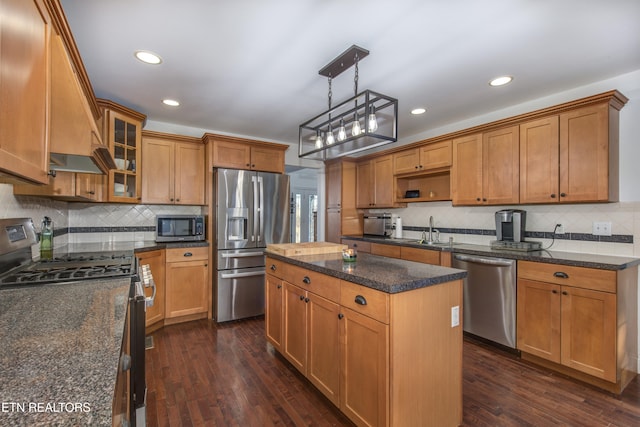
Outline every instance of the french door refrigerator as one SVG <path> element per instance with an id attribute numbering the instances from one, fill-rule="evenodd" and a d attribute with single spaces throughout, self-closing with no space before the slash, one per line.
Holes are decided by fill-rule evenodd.
<path id="1" fill-rule="evenodd" d="M 214 234 L 217 256 L 213 287 L 213 299 L 214 317 L 217 323 L 265 314 L 265 258 L 264 251 L 268 243 L 288 243 L 290 238 L 289 199 L 290 187 L 288 175 L 252 171 L 214 168 L 213 198 L 215 203 Z"/>

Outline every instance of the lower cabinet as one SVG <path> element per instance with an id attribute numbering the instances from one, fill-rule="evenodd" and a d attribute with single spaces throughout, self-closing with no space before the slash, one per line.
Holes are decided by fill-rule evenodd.
<path id="1" fill-rule="evenodd" d="M 158 323 L 163 321 L 165 317 L 165 250 L 158 250 L 154 251 L 138 253 L 137 256 L 140 265 L 149 265 L 150 270 L 154 280 L 156 288 L 156 293 L 153 306 L 147 307 L 146 312 L 146 327 L 149 328 Z M 145 297 L 151 297 L 153 292 L 152 288 L 145 288 Z"/>
<path id="2" fill-rule="evenodd" d="M 166 284 L 165 323 L 176 323 L 176 318 L 183 318 L 187 315 L 189 320 L 206 317 L 208 310 L 208 247 L 195 247 L 191 248 L 166 249 Z"/>
<path id="3" fill-rule="evenodd" d="M 542 363 L 551 362 L 550 367 L 614 392 L 620 392 L 635 375 L 635 368 L 630 361 L 637 350 L 637 322 L 630 320 L 637 311 L 637 267 L 614 271 L 523 261 L 518 262 L 517 304 L 517 345 L 524 358 Z"/>
<path id="4" fill-rule="evenodd" d="M 266 284 L 267 304 L 265 324 L 267 340 L 334 404 L 358 426 L 423 426 L 428 425 L 449 426 L 460 425 L 462 418 L 462 326 L 450 327 L 451 307 L 462 305 L 462 282 L 458 281 L 395 294 L 390 294 L 314 272 L 267 257 L 267 275 Z"/>

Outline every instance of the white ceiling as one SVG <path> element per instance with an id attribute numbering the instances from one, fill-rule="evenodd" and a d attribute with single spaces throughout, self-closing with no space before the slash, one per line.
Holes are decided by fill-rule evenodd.
<path id="1" fill-rule="evenodd" d="M 640 69 L 640 0 L 199 0 L 61 0 L 96 95 L 115 101 L 147 114 L 149 120 L 280 142 L 297 143 L 299 124 L 327 109 L 327 81 L 318 71 L 354 43 L 370 51 L 359 67 L 359 90 L 370 89 L 399 99 L 399 138 L 404 139 L 425 131 L 485 113 Z M 353 67 L 333 80 L 333 105 L 353 96 Z M 141 49 L 156 52 L 164 59 L 160 66 L 145 65 L 134 58 L 133 52 Z M 492 89 L 487 81 L 504 73 L 516 77 L 510 85 Z M 171 97 L 182 102 L 179 108 L 165 107 L 160 100 Z M 410 109 L 424 105 L 428 111 L 423 116 L 410 116 Z"/>

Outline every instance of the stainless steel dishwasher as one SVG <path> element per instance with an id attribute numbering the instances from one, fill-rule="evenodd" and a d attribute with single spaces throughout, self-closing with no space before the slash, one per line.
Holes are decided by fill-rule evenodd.
<path id="1" fill-rule="evenodd" d="M 463 331 L 514 349 L 516 345 L 516 261 L 502 258 L 461 254 L 454 254 L 452 267 L 467 270 L 468 274 L 464 280 L 463 291 L 464 302 L 463 309 Z"/>

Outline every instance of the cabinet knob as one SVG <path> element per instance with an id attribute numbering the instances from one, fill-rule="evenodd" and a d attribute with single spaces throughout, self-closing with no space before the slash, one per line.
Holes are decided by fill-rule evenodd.
<path id="1" fill-rule="evenodd" d="M 255 164 L 251 164 L 251 167 L 254 168 L 255 166 Z"/>
<path id="2" fill-rule="evenodd" d="M 339 312 L 338 317 L 340 320 L 344 318 L 344 316 L 341 312 L 340 314 Z"/>
<path id="3" fill-rule="evenodd" d="M 556 198 L 556 194 L 554 193 L 549 196 L 552 198 Z"/>
<path id="4" fill-rule="evenodd" d="M 311 282 L 311 280 L 308 276 L 304 276 L 303 281 L 303 283 L 308 284 L 312 283 Z"/>
<path id="5" fill-rule="evenodd" d="M 552 293 L 554 294 L 557 294 L 558 292 L 558 291 L 554 289 L 553 291 L 552 289 Z"/>
<path id="6" fill-rule="evenodd" d="M 417 165 L 416 164 L 415 169 L 419 169 L 419 165 Z"/>
<path id="7" fill-rule="evenodd" d="M 172 198 L 170 198 L 170 201 L 172 202 L 175 200 Z"/>
<path id="8" fill-rule="evenodd" d="M 567 291 L 563 291 L 562 294 L 563 295 L 568 295 L 568 292 Z"/>
<path id="9" fill-rule="evenodd" d="M 180 199 L 176 199 L 177 202 L 180 202 Z"/>
<path id="10" fill-rule="evenodd" d="M 308 297 L 304 299 L 305 303 L 308 303 L 309 302 L 309 298 Z"/>
<path id="11" fill-rule="evenodd" d="M 302 301 L 306 298 L 302 295 L 300 295 L 299 299 Z"/>
<path id="12" fill-rule="evenodd" d="M 190 257 L 194 255 L 190 252 L 186 252 L 182 255 L 185 257 Z"/>
<path id="13" fill-rule="evenodd" d="M 280 285 L 279 283 L 277 286 L 277 289 L 281 289 L 282 287 L 281 283 Z"/>
<path id="14" fill-rule="evenodd" d="M 566 197 L 566 193 L 560 193 L 560 197 Z"/>
<path id="15" fill-rule="evenodd" d="M 476 197 L 476 201 L 478 201 L 478 202 L 482 200 L 478 197 L 477 199 Z"/>
<path id="16" fill-rule="evenodd" d="M 276 265 L 274 264 L 272 264 L 270 268 L 272 271 L 276 271 Z"/>
<path id="17" fill-rule="evenodd" d="M 250 164 L 248 163 L 247 162 L 246 167 L 250 167 Z"/>
<path id="18" fill-rule="evenodd" d="M 367 305 L 367 302 L 364 296 L 360 295 L 357 295 L 355 298 L 354 302 L 357 304 L 362 305 Z"/>
<path id="19" fill-rule="evenodd" d="M 96 193 L 93 191 L 88 191 L 87 193 L 90 195 L 94 195 Z"/>
<path id="20" fill-rule="evenodd" d="M 553 275 L 558 278 L 568 279 L 569 277 L 569 275 L 567 273 L 563 272 L 555 272 Z"/>
<path id="21" fill-rule="evenodd" d="M 482 201 L 485 202 L 488 200 L 486 198 L 482 198 Z"/>

